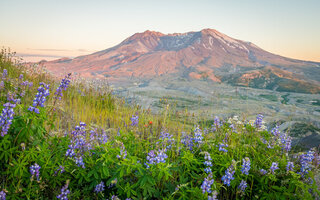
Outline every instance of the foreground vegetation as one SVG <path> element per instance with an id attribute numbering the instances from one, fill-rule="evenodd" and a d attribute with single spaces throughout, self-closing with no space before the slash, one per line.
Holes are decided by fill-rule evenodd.
<path id="1" fill-rule="evenodd" d="M 26 70 L 14 61 L 10 53 L 3 51 L 0 55 L 0 133 L 0 156 L 1 162 L 0 199 L 179 199 L 312 199 L 319 198 L 320 192 L 315 180 L 320 162 L 320 157 L 316 150 L 305 152 L 293 152 L 291 148 L 291 138 L 285 133 L 281 133 L 276 127 L 268 132 L 263 123 L 263 115 L 258 115 L 254 121 L 241 120 L 236 116 L 225 120 L 215 117 L 211 124 L 191 122 L 174 114 L 167 105 L 159 115 L 153 115 L 137 106 L 129 106 L 121 99 L 114 97 L 109 89 L 102 84 L 100 86 L 81 83 L 73 80 L 70 74 L 58 82 L 48 74 L 35 67 Z"/>

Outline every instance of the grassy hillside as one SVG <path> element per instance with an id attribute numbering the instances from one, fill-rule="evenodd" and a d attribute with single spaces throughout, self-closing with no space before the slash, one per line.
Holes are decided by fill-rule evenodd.
<path id="1" fill-rule="evenodd" d="M 129 105 L 122 99 L 115 97 L 105 83 L 81 82 L 68 75 L 61 80 L 57 80 L 36 66 L 27 69 L 19 65 L 8 51 L 3 50 L 0 55 L 0 109 L 2 113 L 0 119 L 0 168 L 0 199 L 152 199 L 318 199 L 320 194 L 316 178 L 319 170 L 320 158 L 316 149 L 298 153 L 291 150 L 291 138 L 286 133 L 282 133 L 276 128 L 268 132 L 262 120 L 264 116 L 258 115 L 255 121 L 240 120 L 237 116 L 226 120 L 215 117 L 211 122 L 172 110 L 169 103 L 156 115 L 135 105 Z"/>

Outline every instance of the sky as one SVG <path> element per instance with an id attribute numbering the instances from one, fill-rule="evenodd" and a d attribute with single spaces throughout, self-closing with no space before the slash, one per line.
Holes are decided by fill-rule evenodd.
<path id="1" fill-rule="evenodd" d="M 72 57 L 88 54 L 114 46 L 135 33 L 150 30 L 165 33 L 182 33 L 192 31 L 199 31 L 206 28 L 215 29 L 233 38 L 252 42 L 263 49 L 273 53 L 292 58 L 315 61 L 320 61 L 320 0 L 180 0 L 138 0 L 134 1 L 118 0 L 114 1 L 104 0 L 54 0 L 0 0 L 0 47 L 9 48 L 27 60 L 37 61 L 44 58 L 48 60 L 63 57 Z"/>

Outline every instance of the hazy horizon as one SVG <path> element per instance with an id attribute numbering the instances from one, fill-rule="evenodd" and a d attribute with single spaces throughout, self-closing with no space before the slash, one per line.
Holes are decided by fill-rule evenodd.
<path id="1" fill-rule="evenodd" d="M 10 48 L 28 61 L 37 61 L 38 58 L 55 59 L 62 57 L 73 57 L 88 54 L 115 46 L 135 33 L 149 30 L 161 32 L 165 34 L 172 33 L 182 33 L 192 31 L 199 31 L 206 28 L 215 29 L 231 37 L 242 40 L 252 42 L 263 49 L 272 53 L 291 58 L 320 62 L 320 26 L 315 26 L 320 20 L 320 14 L 317 10 L 320 6 L 320 2 L 315 0 L 303 1 L 291 1 L 287 0 L 279 1 L 274 0 L 257 2 L 252 0 L 238 1 L 209 1 L 205 0 L 195 1 L 163 1 L 159 2 L 143 1 L 71 1 L 55 1 L 57 2 L 34 0 L 29 1 L 14 0 L 0 2 L 0 20 L 2 27 L 0 34 L 0 46 Z"/>

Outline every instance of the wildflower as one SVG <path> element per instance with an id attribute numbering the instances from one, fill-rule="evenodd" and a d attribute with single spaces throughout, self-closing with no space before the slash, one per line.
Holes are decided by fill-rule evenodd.
<path id="1" fill-rule="evenodd" d="M 207 152 L 205 152 L 205 160 L 204 165 L 208 167 L 203 170 L 207 173 L 211 173 L 212 171 L 210 167 L 212 167 L 212 162 L 211 161 L 212 159 L 209 153 Z"/>
<path id="2" fill-rule="evenodd" d="M 65 155 L 68 157 L 73 157 L 75 154 L 73 147 L 73 145 L 69 145 L 69 147 L 68 145 L 69 149 L 67 149 L 67 151 Z"/>
<path id="3" fill-rule="evenodd" d="M 3 79 L 5 79 L 6 78 L 8 74 L 7 69 L 3 69 L 2 78 Z"/>
<path id="4" fill-rule="evenodd" d="M 4 81 L 1 81 L 0 84 L 0 90 L 4 89 L 5 85 L 4 86 Z"/>
<path id="5" fill-rule="evenodd" d="M 268 172 L 264 169 L 260 169 L 260 173 L 263 175 L 264 175 Z"/>
<path id="6" fill-rule="evenodd" d="M 190 135 L 186 135 L 185 132 L 182 132 L 182 134 L 181 143 L 185 146 L 190 150 L 192 150 L 194 145 L 193 142 L 194 142 L 191 136 Z"/>
<path id="7" fill-rule="evenodd" d="M 194 136 L 193 141 L 194 139 L 195 143 L 201 144 L 203 139 L 202 132 L 200 128 L 198 127 L 200 126 L 197 126 L 194 131 Z"/>
<path id="8" fill-rule="evenodd" d="M 105 189 L 105 185 L 103 181 L 102 181 L 97 185 L 96 186 L 94 190 L 96 193 L 103 192 Z"/>
<path id="9" fill-rule="evenodd" d="M 291 146 L 292 138 L 285 133 L 280 135 L 280 140 L 282 149 L 283 149 L 288 152 L 289 150 L 290 152 Z"/>
<path id="10" fill-rule="evenodd" d="M 227 152 L 229 151 L 225 148 L 228 147 L 228 144 L 220 143 L 219 146 L 219 151 Z"/>
<path id="11" fill-rule="evenodd" d="M 151 125 L 154 123 L 151 121 L 148 122 L 150 126 Z"/>
<path id="12" fill-rule="evenodd" d="M 165 163 L 166 162 L 165 159 L 169 156 L 166 155 L 165 150 L 162 150 L 158 151 L 157 159 L 157 163 Z"/>
<path id="13" fill-rule="evenodd" d="M 167 132 L 162 131 L 160 137 L 160 139 L 164 142 L 162 143 L 166 146 L 163 148 L 170 149 L 171 149 L 173 142 L 174 144 L 174 140 L 173 135 L 170 135 L 170 133 L 165 133 Z"/>
<path id="14" fill-rule="evenodd" d="M 11 124 L 12 124 L 13 117 L 14 113 L 13 108 L 17 105 L 9 103 L 6 103 L 3 105 L 4 107 L 0 116 L 0 127 L 1 135 L 2 137 L 7 134 Z"/>
<path id="15" fill-rule="evenodd" d="M 147 162 L 144 164 L 148 167 L 146 168 L 150 168 L 150 165 L 152 165 L 160 163 L 165 163 L 166 161 L 165 159 L 168 157 L 165 152 L 165 150 L 160 150 L 156 151 L 152 150 L 148 153 L 147 158 Z"/>
<path id="16" fill-rule="evenodd" d="M 286 167 L 287 171 L 287 172 L 292 171 L 293 171 L 294 167 L 294 166 L 293 162 L 288 162 Z"/>
<path id="17" fill-rule="evenodd" d="M 22 80 L 23 78 L 23 74 L 20 74 L 18 79 Z"/>
<path id="18" fill-rule="evenodd" d="M 209 174 L 207 178 L 205 178 L 201 186 L 202 191 L 203 193 L 208 192 L 209 194 L 212 193 L 211 188 L 211 187 L 214 182 L 214 180 L 212 178 L 212 174 Z"/>
<path id="19" fill-rule="evenodd" d="M 59 199 L 64 200 L 68 200 L 68 197 L 67 197 L 70 192 L 68 189 L 68 182 L 63 188 L 62 186 L 61 193 L 61 194 L 56 197 Z"/>
<path id="20" fill-rule="evenodd" d="M 28 108 L 29 111 L 34 112 L 38 114 L 39 114 L 39 109 L 36 107 L 44 107 L 44 104 L 46 100 L 46 97 L 49 96 L 49 85 L 44 84 L 46 83 L 41 82 L 39 87 L 38 90 L 38 94 L 37 92 L 36 96 L 33 101 L 33 105 Z"/>
<path id="21" fill-rule="evenodd" d="M 57 97 L 60 101 L 62 96 L 63 96 L 62 91 L 65 91 L 67 88 L 70 82 L 70 78 L 71 74 L 70 72 L 67 76 L 64 77 L 66 78 L 63 78 L 59 86 L 56 90 L 55 95 L 57 95 Z"/>
<path id="22" fill-rule="evenodd" d="M 206 128 L 205 127 L 203 131 L 204 135 L 207 135 L 209 132 L 210 131 Z"/>
<path id="23" fill-rule="evenodd" d="M 13 94 L 9 92 L 7 95 L 7 101 L 11 102 L 15 104 L 19 104 L 21 101 L 18 97 L 17 99 L 17 95 L 15 93 Z"/>
<path id="24" fill-rule="evenodd" d="M 30 172 L 33 178 L 35 174 L 36 176 L 38 181 L 39 181 L 40 173 L 40 171 L 39 171 L 41 167 L 36 163 L 34 165 L 30 166 Z"/>
<path id="25" fill-rule="evenodd" d="M 4 191 L 0 191 L 0 200 L 6 200 L 6 193 Z"/>
<path id="26" fill-rule="evenodd" d="M 223 181 L 225 185 L 230 186 L 231 181 L 235 178 L 233 176 L 235 172 L 233 165 L 232 165 L 225 171 L 225 175 L 222 177 L 222 181 Z"/>
<path id="27" fill-rule="evenodd" d="M 217 195 L 217 191 L 213 191 L 212 194 L 212 196 L 208 196 L 208 200 L 218 200 Z"/>
<path id="28" fill-rule="evenodd" d="M 272 129 L 271 132 L 274 136 L 278 137 L 280 135 L 279 126 L 278 125 Z"/>
<path id="29" fill-rule="evenodd" d="M 247 156 L 244 160 L 243 158 L 243 163 L 241 171 L 242 173 L 248 175 L 249 173 L 251 162 L 250 164 L 250 160 Z"/>
<path id="30" fill-rule="evenodd" d="M 247 187 L 247 185 L 246 181 L 242 180 L 239 186 L 238 187 L 243 193 Z"/>
<path id="31" fill-rule="evenodd" d="M 108 137 L 105 131 L 103 130 L 102 129 L 102 133 L 99 137 L 98 140 L 100 144 L 104 144 L 108 142 Z M 118 132 L 120 133 L 119 130 Z"/>
<path id="32" fill-rule="evenodd" d="M 237 133 L 236 129 L 234 124 L 230 124 L 229 126 L 235 134 L 236 133 Z"/>
<path id="33" fill-rule="evenodd" d="M 277 162 L 273 162 L 270 168 L 270 169 L 273 174 L 275 170 L 279 169 L 278 164 Z"/>
<path id="34" fill-rule="evenodd" d="M 138 126 L 139 120 L 139 116 L 137 115 L 132 115 L 131 119 L 130 117 L 131 122 L 131 126 Z"/>
<path id="35" fill-rule="evenodd" d="M 264 116 L 262 114 L 258 114 L 257 116 L 254 124 L 256 128 L 260 129 L 262 127 L 263 119 Z"/>
<path id="36" fill-rule="evenodd" d="M 314 158 L 314 152 L 310 150 L 305 154 L 302 154 L 300 158 L 300 166 L 301 164 L 300 174 L 302 174 L 303 175 L 308 173 L 311 168 L 311 165 L 310 164 Z"/>
<path id="37" fill-rule="evenodd" d="M 120 159 L 125 159 L 127 155 L 127 152 L 124 145 L 123 144 L 122 142 L 121 144 L 120 151 L 120 155 L 117 155 L 117 158 Z"/>
<path id="38" fill-rule="evenodd" d="M 220 117 L 215 116 L 214 121 L 213 125 L 212 123 L 211 131 L 214 132 L 219 128 L 223 125 L 222 124 L 219 118 Z"/>
<path id="39" fill-rule="evenodd" d="M 148 165 L 152 165 L 156 163 L 156 154 L 154 150 L 152 150 L 148 153 L 147 158 L 147 163 L 146 164 L 147 168 L 151 167 Z"/>
<path id="40" fill-rule="evenodd" d="M 214 124 L 218 129 L 222 124 L 220 120 L 219 117 L 215 116 L 214 120 Z"/>
<path id="41" fill-rule="evenodd" d="M 120 200 L 116 195 L 112 195 L 111 200 Z"/>
<path id="42" fill-rule="evenodd" d="M 55 174 L 59 174 L 58 173 L 62 174 L 65 170 L 64 166 L 60 165 L 59 167 L 55 172 Z"/>
<path id="43" fill-rule="evenodd" d="M 82 156 L 77 157 L 75 158 L 75 162 L 79 167 L 82 166 L 80 167 L 85 168 L 85 164 L 84 164 Z"/>

